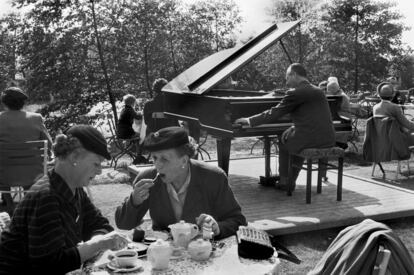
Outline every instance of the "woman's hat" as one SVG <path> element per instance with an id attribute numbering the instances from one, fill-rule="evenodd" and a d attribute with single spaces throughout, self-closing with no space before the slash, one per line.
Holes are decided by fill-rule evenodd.
<path id="1" fill-rule="evenodd" d="M 175 148 L 185 144 L 189 143 L 189 140 L 187 132 L 184 128 L 176 126 L 168 127 L 161 129 L 157 132 L 151 133 L 146 137 L 144 141 L 143 148 L 151 152 Z"/>
<path id="2" fill-rule="evenodd" d="M 339 84 L 336 82 L 332 81 L 328 83 L 326 89 L 327 89 L 327 93 L 333 95 L 338 93 L 340 89 Z"/>
<path id="3" fill-rule="evenodd" d="M 380 97 L 393 97 L 394 95 L 394 91 L 393 86 L 391 82 L 381 82 L 377 87 L 377 92 Z"/>
<path id="4" fill-rule="evenodd" d="M 6 89 L 1 93 L 5 96 L 8 96 L 21 99 L 26 100 L 28 99 L 28 95 L 21 89 L 17 87 L 10 87 Z"/>
<path id="5" fill-rule="evenodd" d="M 70 128 L 67 132 L 67 134 L 78 138 L 84 148 L 109 160 L 112 159 L 107 149 L 107 142 L 103 136 L 98 130 L 93 127 L 89 125 L 75 125 Z"/>

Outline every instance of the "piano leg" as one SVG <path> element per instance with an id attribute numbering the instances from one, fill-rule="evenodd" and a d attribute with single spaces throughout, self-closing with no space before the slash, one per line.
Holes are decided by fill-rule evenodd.
<path id="1" fill-rule="evenodd" d="M 263 139 L 264 144 L 265 164 L 265 176 L 260 176 L 259 179 L 259 184 L 266 186 L 274 186 L 277 181 L 281 178 L 277 175 L 273 176 L 271 176 L 271 165 L 270 167 L 271 161 L 271 146 L 272 138 L 268 136 L 264 136 Z M 279 172 L 276 169 L 275 173 Z"/>
<path id="2" fill-rule="evenodd" d="M 271 143 L 270 139 L 268 136 L 264 136 L 264 144 L 265 162 L 265 177 L 267 180 L 270 176 L 271 172 L 270 163 L 270 159 Z"/>
<path id="3" fill-rule="evenodd" d="M 231 143 L 231 139 L 229 138 L 217 138 L 216 143 L 217 141 L 217 154 L 219 168 L 220 166 L 228 176 L 229 165 L 230 151 Z"/>

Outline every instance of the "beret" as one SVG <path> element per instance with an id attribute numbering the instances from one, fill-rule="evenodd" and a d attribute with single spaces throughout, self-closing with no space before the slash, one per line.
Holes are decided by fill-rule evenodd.
<path id="1" fill-rule="evenodd" d="M 84 148 L 109 160 L 112 159 L 107 149 L 107 142 L 103 136 L 98 130 L 93 127 L 89 125 L 84 125 L 74 125 L 67 131 L 67 135 L 70 135 L 74 137 L 78 138 Z"/>
<path id="2" fill-rule="evenodd" d="M 189 140 L 187 132 L 184 128 L 176 126 L 169 127 L 163 128 L 156 132 L 150 133 L 145 139 L 143 145 L 144 149 L 151 152 L 156 151 L 170 149 L 189 143 Z"/>
<path id="3" fill-rule="evenodd" d="M 28 95 L 21 89 L 17 87 L 10 87 L 6 89 L 5 89 L 2 94 L 5 96 L 8 96 L 16 98 L 20 98 L 26 100 L 28 99 Z"/>

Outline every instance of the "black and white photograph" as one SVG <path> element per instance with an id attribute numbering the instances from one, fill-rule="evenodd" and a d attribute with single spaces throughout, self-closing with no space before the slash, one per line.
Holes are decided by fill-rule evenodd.
<path id="1" fill-rule="evenodd" d="M 414 94 L 414 3 L 410 0 L 0 0 L 0 275 L 56 274 L 219 275 L 414 275 Z"/>

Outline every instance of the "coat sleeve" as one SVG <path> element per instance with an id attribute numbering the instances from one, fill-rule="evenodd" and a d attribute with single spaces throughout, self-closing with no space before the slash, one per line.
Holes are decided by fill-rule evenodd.
<path id="1" fill-rule="evenodd" d="M 51 137 L 44 123 L 44 121 L 43 117 L 39 114 L 38 118 L 40 127 L 40 135 L 39 139 L 42 140 L 47 140 L 48 144 L 48 153 L 50 157 L 51 153 L 53 142 Z"/>
<path id="2" fill-rule="evenodd" d="M 139 205 L 134 205 L 132 201 L 132 192 L 124 201 L 121 206 L 117 207 L 115 214 L 115 221 L 116 225 L 119 229 L 128 230 L 132 229 L 141 224 L 144 216 L 149 208 L 149 198 Z M 138 175 L 133 182 L 135 183 L 142 179 L 147 178 L 154 178 L 153 174 L 155 169 L 147 170 L 140 173 Z"/>
<path id="3" fill-rule="evenodd" d="M 218 185 L 213 194 L 213 205 L 214 217 L 218 223 L 220 230 L 220 234 L 215 238 L 219 239 L 224 238 L 233 235 L 237 232 L 239 225 L 247 225 L 246 219 L 242 213 L 241 208 L 234 196 L 233 192 L 228 184 L 227 176 L 226 176 L 223 171 L 218 181 Z"/>
<path id="4" fill-rule="evenodd" d="M 134 228 L 142 223 L 142 220 L 147 211 L 149 207 L 148 199 L 141 204 L 137 206 L 133 205 L 131 195 L 126 198 L 121 206 L 117 207 L 115 214 L 115 218 L 116 226 L 120 229 L 125 230 L 129 230 Z"/>
<path id="5" fill-rule="evenodd" d="M 398 107 L 393 109 L 394 116 L 400 125 L 405 128 L 411 130 L 409 131 L 414 131 L 414 123 L 408 120 L 405 116 L 401 108 L 398 105 Z"/>
<path id="6" fill-rule="evenodd" d="M 294 110 L 299 103 L 300 105 L 300 99 L 295 92 L 295 90 L 289 90 L 283 98 L 279 104 L 272 108 L 256 115 L 249 117 L 250 122 L 250 126 L 254 127 L 258 125 L 267 123 L 271 123 L 277 119 L 287 114 L 292 112 L 293 108 Z"/>

